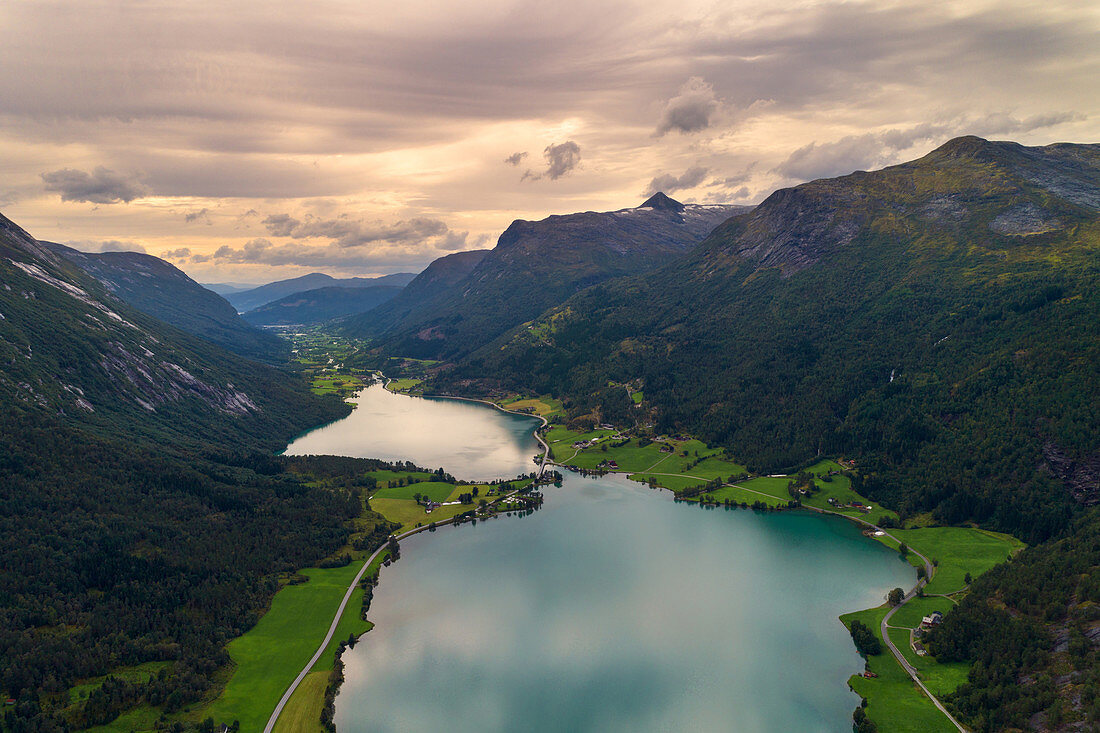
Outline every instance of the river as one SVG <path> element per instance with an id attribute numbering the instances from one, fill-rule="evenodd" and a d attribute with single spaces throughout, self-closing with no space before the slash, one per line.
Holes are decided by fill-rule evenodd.
<path id="1" fill-rule="evenodd" d="M 837 615 L 879 604 L 888 588 L 912 585 L 912 570 L 891 551 L 867 539 L 848 521 L 801 512 L 757 513 L 672 502 L 671 495 L 615 476 L 593 479 L 567 474 L 562 487 L 547 487 L 544 508 L 525 517 L 507 517 L 420 534 L 402 542 L 402 560 L 384 571 L 369 616 L 377 626 L 344 656 L 346 680 L 337 699 L 336 720 L 340 733 L 387 731 L 850 731 L 850 713 L 859 701 L 844 682 L 863 665 Z M 528 434 L 535 422 L 475 404 L 408 398 L 372 387 L 359 396 L 359 408 L 348 418 L 296 440 L 293 451 L 401 458 L 428 465 L 442 464 L 455 475 L 485 477 L 490 465 L 461 439 L 446 439 L 451 455 L 428 437 L 453 431 L 487 448 L 489 436 L 510 444 L 491 448 L 527 472 L 536 446 Z M 463 408 L 451 428 L 438 410 Z M 405 436 L 395 432 L 396 425 L 413 426 Z M 369 404 L 371 421 L 358 414 Z"/>

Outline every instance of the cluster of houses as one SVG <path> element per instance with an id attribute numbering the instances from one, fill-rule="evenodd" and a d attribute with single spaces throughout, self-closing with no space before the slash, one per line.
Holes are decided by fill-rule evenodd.
<path id="1" fill-rule="evenodd" d="M 597 468 L 602 469 L 617 470 L 619 466 L 615 460 L 609 460 L 605 460 L 598 464 Z"/>
<path id="2" fill-rule="evenodd" d="M 863 513 L 868 513 L 873 508 L 858 501 L 853 501 L 846 504 L 843 504 L 834 497 L 828 497 L 827 502 L 832 506 L 839 509 L 848 508 L 854 509 Z"/>

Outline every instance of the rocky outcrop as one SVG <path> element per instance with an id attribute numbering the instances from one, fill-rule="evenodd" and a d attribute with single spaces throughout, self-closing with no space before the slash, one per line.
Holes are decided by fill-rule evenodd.
<path id="1" fill-rule="evenodd" d="M 1054 442 L 1047 442 L 1042 449 L 1047 467 L 1053 475 L 1063 482 L 1074 500 L 1083 505 L 1090 506 L 1100 504 L 1100 451 L 1094 452 L 1078 459 L 1074 458 Z"/>

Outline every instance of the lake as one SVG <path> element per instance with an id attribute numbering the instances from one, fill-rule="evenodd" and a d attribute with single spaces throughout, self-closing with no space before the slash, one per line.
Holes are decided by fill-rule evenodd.
<path id="1" fill-rule="evenodd" d="M 914 571 L 894 553 L 867 539 L 849 521 L 800 512 L 758 513 L 673 502 L 670 494 L 618 477 L 584 478 L 568 473 L 561 487 L 546 487 L 546 504 L 537 512 L 426 532 L 402 541 L 402 559 L 383 571 L 369 615 L 376 627 L 344 655 L 346 680 L 336 701 L 336 723 L 341 733 L 388 731 L 851 731 L 850 714 L 860 699 L 846 688 L 846 679 L 863 666 L 837 615 L 879 604 L 890 587 L 912 585 Z M 370 389 L 354 415 L 295 441 L 327 439 L 305 451 L 397 458 L 446 467 L 458 476 L 491 468 L 464 440 L 444 437 L 452 451 L 426 443 L 442 430 L 439 408 L 462 407 L 461 430 L 480 444 L 492 434 L 511 444 L 501 453 L 526 472 L 536 447 L 521 435 L 535 423 L 476 404 L 409 398 Z M 435 426 L 432 432 L 395 434 L 392 425 Z M 372 428 L 359 413 L 368 403 L 373 417 L 391 429 Z"/>
<path id="2" fill-rule="evenodd" d="M 506 413 L 484 404 L 455 399 L 415 397 L 393 394 L 377 383 L 357 393 L 353 400 L 357 406 L 349 416 L 311 431 L 297 438 L 285 450 L 286 455 L 324 454 L 376 458 L 392 461 L 409 460 L 430 470 L 443 466 L 457 478 L 476 481 L 510 478 L 538 469 L 532 458 L 541 450 L 532 432 L 541 422 L 535 418 Z"/>

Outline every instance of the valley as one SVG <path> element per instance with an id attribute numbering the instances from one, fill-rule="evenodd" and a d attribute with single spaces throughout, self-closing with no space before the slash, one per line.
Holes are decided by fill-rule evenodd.
<path id="1" fill-rule="evenodd" d="M 1100 721 L 1096 485 L 1097 146 L 1023 146 L 964 137 L 909 163 L 780 189 L 755 208 L 691 205 L 657 194 L 638 207 L 513 222 L 491 250 L 443 255 L 421 273 L 330 284 L 311 275 L 245 294 L 259 303 L 244 315 L 176 269 L 150 255 L 89 254 L 39 240 L 0 218 L 0 393 L 11 408 L 0 421 L 5 492 L 1 692 L 10 696 L 0 727 L 15 730 L 364 730 L 482 724 L 473 704 L 507 730 L 530 720 L 514 701 L 550 711 L 566 697 L 578 728 L 598 728 L 611 709 L 619 726 L 736 719 L 743 728 L 870 731 L 1064 729 Z M 736 683 L 733 693 L 697 676 L 700 658 Z M 772 705 L 761 686 L 795 692 Z"/>
<path id="2" fill-rule="evenodd" d="M 843 614 L 840 619 L 847 625 L 854 619 L 876 621 L 873 633 L 883 644 L 881 653 L 867 658 L 868 676 L 854 674 L 849 685 L 867 700 L 868 715 L 891 731 L 956 730 L 956 725 L 923 692 L 904 682 L 910 673 L 917 675 L 935 697 L 950 695 L 967 678 L 968 664 L 937 664 L 916 642 L 921 619 L 934 611 L 945 612 L 967 594 L 970 582 L 1025 547 L 1013 537 L 974 529 L 926 527 L 910 522 L 900 530 L 898 516 L 852 491 L 853 468 L 826 459 L 793 476 L 753 476 L 724 454 L 686 436 L 646 438 L 632 437 L 609 425 L 581 433 L 567 428 L 561 402 L 550 397 L 517 397 L 496 399 L 498 408 L 540 416 L 547 423 L 538 429 L 548 444 L 550 461 L 568 471 L 594 477 L 617 474 L 647 485 L 671 490 L 677 501 L 694 502 L 705 508 L 739 508 L 763 512 L 779 509 L 804 509 L 846 518 L 867 529 L 863 534 L 897 552 L 906 546 L 904 558 L 916 569 L 916 584 L 886 624 L 882 619 L 893 609 L 889 603 L 878 609 Z M 411 502 L 413 491 L 437 494 L 436 500 L 454 499 L 463 487 L 430 483 L 430 473 L 406 475 L 386 474 L 388 481 L 415 480 L 427 483 L 379 489 L 371 495 L 373 509 L 402 524 L 402 533 L 447 514 L 426 514 L 417 500 L 413 514 L 397 510 L 397 502 Z M 387 379 L 386 388 L 396 392 L 417 390 L 421 381 L 406 377 L 404 385 Z M 335 357 L 315 378 L 329 380 L 341 378 Z M 310 697 L 308 686 L 291 698 L 294 707 L 319 705 L 302 702 Z M 309 337 L 311 343 L 324 342 L 327 337 L 319 332 Z M 887 651 L 883 632 L 888 633 L 895 649 Z M 319 664 L 311 674 L 318 674 L 331 666 Z M 305 353 L 302 340 L 295 343 L 299 354 Z"/>

